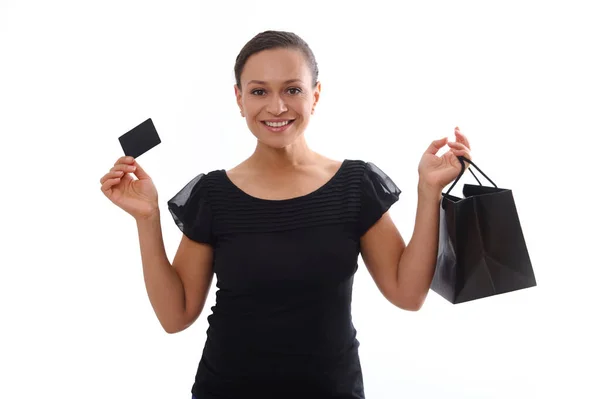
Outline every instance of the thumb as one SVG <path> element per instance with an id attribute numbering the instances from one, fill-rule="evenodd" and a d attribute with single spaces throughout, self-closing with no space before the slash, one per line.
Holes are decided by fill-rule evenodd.
<path id="1" fill-rule="evenodd" d="M 439 150 L 446 145 L 447 141 L 448 141 L 448 137 L 443 138 L 438 140 L 434 140 L 430 145 L 424 153 L 429 154 L 436 155 Z"/>
<path id="2" fill-rule="evenodd" d="M 135 170 L 133 173 L 137 178 L 141 180 L 144 179 L 151 179 L 150 177 L 139 164 L 137 161 L 134 161 L 133 167 L 134 165 L 136 169 Z"/>

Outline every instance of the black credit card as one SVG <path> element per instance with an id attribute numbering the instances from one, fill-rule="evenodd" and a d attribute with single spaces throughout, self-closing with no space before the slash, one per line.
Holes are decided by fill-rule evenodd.
<path id="1" fill-rule="evenodd" d="M 118 138 L 126 156 L 131 156 L 136 158 L 158 145 L 161 141 L 156 129 L 151 119 L 151 117 Z"/>

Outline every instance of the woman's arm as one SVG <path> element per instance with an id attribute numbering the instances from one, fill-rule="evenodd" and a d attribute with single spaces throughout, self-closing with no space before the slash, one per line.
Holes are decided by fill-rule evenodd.
<path id="1" fill-rule="evenodd" d="M 418 201 L 414 231 L 409 244 L 405 245 L 404 241 L 388 212 L 361 237 L 361 253 L 366 266 L 382 294 L 392 303 L 402 309 L 415 311 L 420 309 L 423 304 L 428 293 L 435 269 L 438 247 L 439 223 L 439 202 L 441 198 L 441 191 L 428 187 L 420 182 L 418 193 Z"/>
<path id="2" fill-rule="evenodd" d="M 190 326 L 199 316 L 204 306 L 212 280 L 213 273 L 212 268 L 213 250 L 210 245 L 195 242 L 183 235 L 182 239 L 172 265 L 168 260 L 165 249 L 160 221 L 160 215 L 157 210 L 151 217 L 136 220 L 137 224 L 145 284 L 150 301 L 156 315 L 161 325 L 167 333 L 175 333 L 183 330 Z"/>

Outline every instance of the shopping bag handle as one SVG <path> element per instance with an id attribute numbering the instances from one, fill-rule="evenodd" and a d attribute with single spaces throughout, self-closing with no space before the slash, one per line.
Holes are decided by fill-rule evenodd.
<path id="1" fill-rule="evenodd" d="M 458 158 L 461 164 L 461 171 L 455 180 L 452 185 L 448 190 L 445 195 L 448 195 L 463 175 L 465 171 L 466 167 L 465 166 L 465 162 L 467 162 L 477 170 L 483 176 L 497 189 L 497 185 L 482 171 L 472 161 L 467 158 L 463 156 L 459 156 Z M 482 184 L 472 170 L 469 168 L 470 172 L 480 185 L 481 186 Z"/>

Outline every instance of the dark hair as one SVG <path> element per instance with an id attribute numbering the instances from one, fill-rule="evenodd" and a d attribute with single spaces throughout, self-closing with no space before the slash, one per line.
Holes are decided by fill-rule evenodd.
<path id="1" fill-rule="evenodd" d="M 237 56 L 234 69 L 237 88 L 241 88 L 241 74 L 246 63 L 249 57 L 264 50 L 283 48 L 290 49 L 295 49 L 301 51 L 305 57 L 312 74 L 312 81 L 313 87 L 316 86 L 318 79 L 318 66 L 314 54 L 306 42 L 296 34 L 290 32 L 269 30 L 258 34 L 245 45 Z"/>

